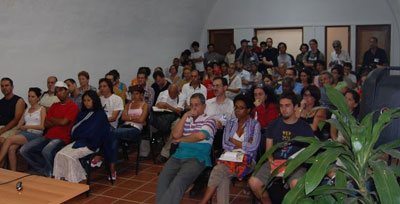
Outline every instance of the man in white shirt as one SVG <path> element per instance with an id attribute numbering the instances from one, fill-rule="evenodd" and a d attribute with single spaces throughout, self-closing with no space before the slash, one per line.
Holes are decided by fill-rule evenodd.
<path id="1" fill-rule="evenodd" d="M 178 118 L 178 115 L 181 113 L 182 109 L 178 108 L 178 99 L 179 89 L 175 84 L 171 84 L 168 90 L 161 92 L 158 99 L 156 103 L 156 107 L 162 109 L 167 109 L 173 112 L 161 112 L 163 113 L 154 112 L 154 118 L 152 122 L 152 126 L 159 130 L 161 134 L 169 134 L 171 129 L 174 125 Z M 160 153 L 157 157 L 156 162 L 159 163 L 164 163 L 169 158 L 170 154 L 170 150 L 172 141 L 172 137 L 169 137 L 166 144 L 163 147 Z"/>
<path id="2" fill-rule="evenodd" d="M 228 87 L 226 91 L 226 96 L 232 100 L 233 100 L 236 95 L 238 95 L 242 87 L 242 82 L 241 78 L 237 75 L 235 67 L 235 66 L 233 63 L 229 65 L 228 70 L 228 75 L 225 76 L 228 82 Z"/>
<path id="3" fill-rule="evenodd" d="M 160 93 L 155 106 L 160 110 L 155 110 L 153 107 L 153 113 L 154 115 L 152 123 L 151 121 L 152 126 L 158 130 L 163 133 L 169 133 L 172 122 L 174 122 L 178 117 L 178 116 L 181 112 L 181 111 L 178 107 L 178 97 L 179 91 L 178 87 L 174 84 L 171 84 L 168 89 Z"/>
<path id="4" fill-rule="evenodd" d="M 55 88 L 54 86 L 57 81 L 57 78 L 54 76 L 49 76 L 47 79 L 47 85 L 48 91 L 43 94 L 39 102 L 39 104 L 45 107 L 46 109 L 46 110 L 54 103 L 60 102 L 58 98 L 55 94 L 54 92 Z"/>
<path id="5" fill-rule="evenodd" d="M 238 60 L 236 60 L 235 63 L 237 74 L 241 79 L 242 83 L 242 91 L 245 90 L 249 89 L 251 84 L 250 83 L 250 73 L 246 70 L 243 69 L 243 67 L 242 63 Z"/>
<path id="6" fill-rule="evenodd" d="M 196 69 L 202 74 L 205 71 L 203 62 L 204 60 L 204 55 L 199 49 L 199 43 L 195 41 L 191 44 L 191 46 L 193 50 L 192 55 L 191 53 L 191 58 L 195 64 Z"/>
<path id="7" fill-rule="evenodd" d="M 118 122 L 118 120 L 124 108 L 122 98 L 114 94 L 113 93 L 113 85 L 111 81 L 105 78 L 99 80 L 99 89 L 101 94 L 100 99 L 105 112 L 112 127 L 117 128 Z"/>
<path id="8" fill-rule="evenodd" d="M 200 78 L 199 71 L 197 70 L 192 70 L 191 73 L 191 82 L 186 84 L 182 87 L 182 91 L 180 95 L 179 96 L 179 101 L 178 108 L 180 108 L 182 112 L 185 109 L 189 109 L 190 99 L 191 96 L 195 93 L 200 93 L 207 97 L 207 90 L 204 85 L 203 86 L 200 82 Z"/>
<path id="9" fill-rule="evenodd" d="M 341 42 L 338 40 L 334 40 L 332 44 L 334 51 L 332 51 L 329 65 L 330 69 L 329 70 L 335 65 L 338 64 L 343 66 L 345 62 L 346 63 L 351 63 L 351 59 L 348 52 L 342 50 Z"/>
<path id="10" fill-rule="evenodd" d="M 210 116 L 216 120 L 217 129 L 222 129 L 225 124 L 226 124 L 226 120 L 230 119 L 232 117 L 234 109 L 233 110 L 234 105 L 232 100 L 226 97 L 225 93 L 228 87 L 228 83 L 226 79 L 227 78 L 216 77 L 213 81 L 213 91 L 216 97 L 207 100 L 206 103 L 206 108 L 205 113 Z"/>

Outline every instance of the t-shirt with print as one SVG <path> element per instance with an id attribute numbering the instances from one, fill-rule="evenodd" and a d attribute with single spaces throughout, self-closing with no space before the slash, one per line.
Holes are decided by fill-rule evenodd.
<path id="1" fill-rule="evenodd" d="M 113 93 L 110 97 L 106 98 L 104 96 L 100 96 L 101 103 L 108 118 L 112 116 L 113 111 L 120 111 L 120 112 L 117 118 L 114 122 L 110 122 L 111 126 L 112 126 L 115 128 L 116 128 L 118 124 L 118 120 L 120 116 L 122 111 L 124 108 L 122 98 L 114 94 Z"/>
<path id="2" fill-rule="evenodd" d="M 293 154 L 297 152 L 302 148 L 306 146 L 306 144 L 292 141 L 290 141 L 294 138 L 298 136 L 309 137 L 313 137 L 313 132 L 310 126 L 304 121 L 299 119 L 296 123 L 292 124 L 287 124 L 283 122 L 282 116 L 269 124 L 264 134 L 268 139 L 273 139 L 273 143 L 274 145 L 281 142 L 286 142 L 282 146 L 275 151 L 273 155 L 274 160 L 276 159 L 283 160 L 287 159 Z"/>
<path id="3" fill-rule="evenodd" d="M 45 137 L 52 139 L 59 139 L 63 140 L 66 144 L 68 144 L 70 139 L 70 134 L 75 118 L 77 115 L 79 111 L 78 106 L 71 100 L 63 105 L 61 102 L 55 103 L 51 105 L 49 109 L 45 120 L 50 120 L 50 118 L 60 119 L 62 118 L 66 118 L 71 122 L 66 126 L 55 126 L 50 128 L 45 135 Z"/>

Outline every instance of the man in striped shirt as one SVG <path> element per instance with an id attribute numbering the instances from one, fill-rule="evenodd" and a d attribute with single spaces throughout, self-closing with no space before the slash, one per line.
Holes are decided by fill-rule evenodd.
<path id="1" fill-rule="evenodd" d="M 190 97 L 190 111 L 186 112 L 174 128 L 172 134 L 174 143 L 179 143 L 179 146 L 175 152 L 165 165 L 159 176 L 156 194 L 156 203 L 159 204 L 163 203 L 168 204 L 180 202 L 186 190 L 189 186 L 207 166 L 211 166 L 210 153 L 214 135 L 216 131 L 216 125 L 214 120 L 204 113 L 206 107 L 204 94 L 196 93 Z"/>

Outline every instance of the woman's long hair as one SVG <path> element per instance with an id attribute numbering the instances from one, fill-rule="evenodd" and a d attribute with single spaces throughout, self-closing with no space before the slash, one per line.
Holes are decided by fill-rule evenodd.
<path id="1" fill-rule="evenodd" d="M 103 110 L 100 99 L 98 95 L 95 91 L 91 90 L 87 90 L 82 96 L 82 104 L 81 111 L 94 111 Z M 93 105 L 92 109 L 87 109 L 85 105 L 84 104 L 84 98 L 85 96 L 89 96 L 92 100 L 93 101 Z"/>

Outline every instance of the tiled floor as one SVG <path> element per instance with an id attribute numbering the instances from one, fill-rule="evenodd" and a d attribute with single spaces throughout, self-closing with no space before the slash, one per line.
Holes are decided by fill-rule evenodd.
<path id="1" fill-rule="evenodd" d="M 112 186 L 106 177 L 104 168 L 94 170 L 92 174 L 92 182 L 91 186 L 92 192 L 89 197 L 82 195 L 76 197 L 65 203 L 74 204 L 106 204 L 121 204 L 144 203 L 148 203 L 150 204 L 155 203 L 155 195 L 157 183 L 157 173 L 161 171 L 163 165 L 155 165 L 151 159 L 140 163 L 140 170 L 138 175 L 135 175 L 135 164 L 136 158 L 132 152 L 129 161 L 120 161 L 117 165 L 118 176 L 116 182 Z M 251 203 L 251 197 L 244 194 L 243 190 L 246 183 L 242 181 L 243 182 L 236 182 L 235 186 L 231 186 L 230 197 L 231 203 L 240 204 Z M 198 203 L 202 196 L 203 195 L 193 198 L 189 197 L 187 192 L 181 202 L 183 204 L 194 203 Z M 214 195 L 214 203 L 217 203 Z"/>

